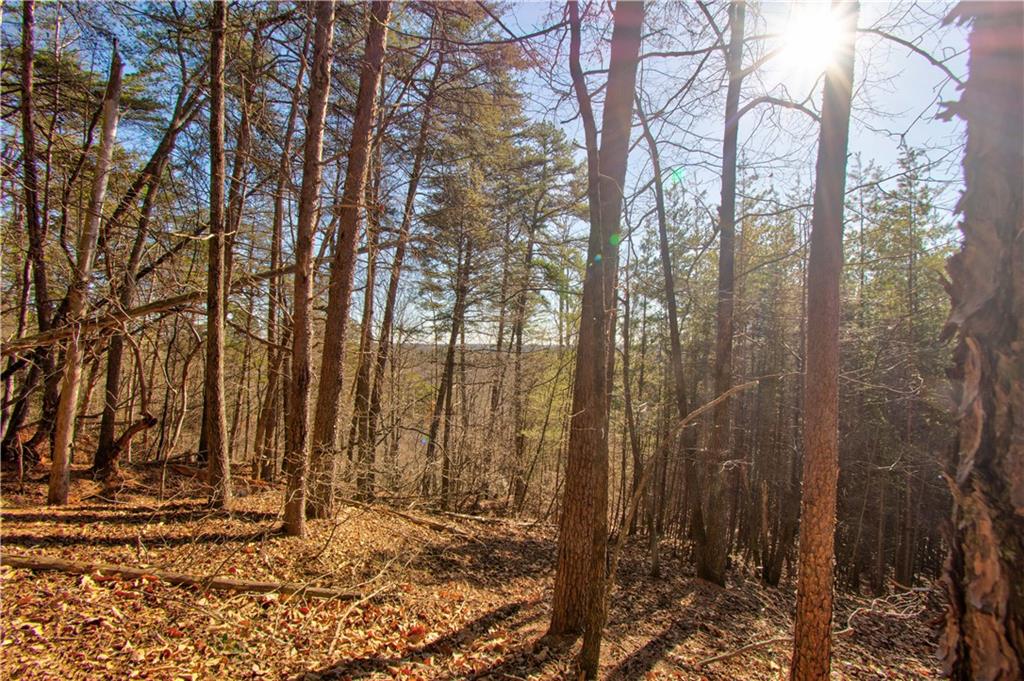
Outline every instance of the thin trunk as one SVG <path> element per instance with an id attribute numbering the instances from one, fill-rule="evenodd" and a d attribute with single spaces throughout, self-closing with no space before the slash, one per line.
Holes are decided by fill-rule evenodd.
<path id="1" fill-rule="evenodd" d="M 443 367 L 429 429 L 424 473 L 421 479 L 421 493 L 427 497 L 433 492 L 434 470 L 436 463 L 437 439 L 445 406 L 449 399 L 452 387 L 456 346 L 465 315 L 468 293 L 468 280 L 473 246 L 469 242 L 459 263 L 456 276 L 456 294 L 452 315 L 451 328 Z M 447 472 L 442 470 L 441 481 L 442 502 L 444 503 L 448 485 Z M 444 447 L 442 453 L 444 461 L 448 461 L 448 450 Z"/>
<path id="2" fill-rule="evenodd" d="M 75 325 L 84 314 L 92 271 L 117 129 L 123 65 L 115 45 L 111 61 L 110 74 L 103 100 L 103 116 L 102 135 L 88 207 L 87 223 L 79 236 L 74 276 L 67 295 L 67 319 L 70 324 Z M 60 398 L 57 410 L 48 494 L 48 504 L 63 505 L 67 503 L 70 484 L 70 453 L 81 376 L 82 344 L 81 333 L 74 332 L 67 346 Z"/>
<path id="3" fill-rule="evenodd" d="M 256 479 L 270 480 L 273 476 L 277 457 L 273 446 L 278 418 L 278 406 L 280 402 L 280 377 L 282 364 L 284 360 L 284 348 L 277 348 L 279 308 L 283 290 L 277 278 L 272 278 L 268 287 L 267 316 L 267 385 L 256 428 L 257 469 L 253 471 Z M 284 197 L 290 183 L 292 144 L 298 115 L 299 101 L 307 62 L 303 57 L 300 62 L 289 110 L 282 150 L 278 163 L 273 206 L 271 246 L 271 269 L 278 269 L 281 263 L 284 214 Z M 307 53 L 308 30 L 302 53 Z"/>
<path id="4" fill-rule="evenodd" d="M 730 41 L 727 56 L 729 79 L 726 98 L 719 235 L 720 243 L 719 256 L 715 355 L 713 381 L 715 396 L 726 394 L 732 384 L 732 357 L 734 326 L 735 215 L 739 119 L 738 106 L 742 83 L 745 4 L 744 0 L 735 0 L 730 5 Z M 730 502 L 728 481 L 731 476 L 722 468 L 731 449 L 730 400 L 724 400 L 713 409 L 708 448 L 703 467 L 703 501 L 702 516 L 705 524 L 704 531 L 698 534 L 697 552 L 697 576 L 724 586 L 729 546 L 728 515 L 721 508 Z"/>
<path id="5" fill-rule="evenodd" d="M 408 241 L 414 215 L 415 200 L 427 150 L 427 146 L 434 98 L 444 62 L 443 56 L 439 54 L 425 100 L 412 165 L 395 252 L 391 266 L 390 277 L 380 329 L 369 406 L 366 441 L 370 447 L 377 447 L 377 428 L 380 415 L 384 378 L 389 356 L 392 348 L 392 334 L 398 289 Z"/>
<path id="6" fill-rule="evenodd" d="M 115 294 L 121 309 L 129 309 L 134 305 L 138 270 L 141 262 L 156 193 L 175 143 L 177 135 L 198 110 L 197 106 L 187 111 L 185 105 L 185 90 L 184 86 L 178 97 L 174 114 L 164 137 L 140 175 L 145 178 L 145 193 L 136 230 L 136 235 L 124 274 Z M 108 351 L 103 413 L 101 420 L 98 444 L 94 460 L 94 472 L 100 478 L 111 474 L 116 463 L 111 458 L 115 441 L 115 419 L 120 400 L 120 387 L 125 338 L 123 333 L 116 333 L 111 339 Z M 115 208 L 115 215 L 106 223 L 108 233 L 118 212 Z M 122 199 L 122 204 L 126 206 L 122 213 L 131 205 Z"/>

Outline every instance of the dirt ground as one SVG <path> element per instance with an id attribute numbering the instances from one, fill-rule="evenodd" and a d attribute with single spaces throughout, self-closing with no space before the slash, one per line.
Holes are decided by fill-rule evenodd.
<path id="1" fill-rule="evenodd" d="M 70 506 L 58 509 L 45 507 L 45 473 L 34 471 L 22 488 L 6 476 L 0 508 L 0 541 L 4 555 L 42 556 L 255 580 L 301 582 L 360 594 L 341 601 L 175 587 L 149 576 L 133 579 L 0 568 L 0 677 L 10 679 L 571 679 L 575 648 L 555 649 L 535 645 L 548 623 L 555 541 L 552 528 L 407 511 L 431 526 L 402 517 L 381 506 L 342 505 L 337 520 L 311 521 L 309 537 L 300 540 L 280 534 L 281 489 L 251 488 L 230 513 L 209 510 L 197 482 L 155 469 L 130 471 L 131 482 L 111 500 L 81 471 L 76 471 Z M 786 640 L 758 647 L 701 667 L 700 661 L 750 644 L 788 636 L 793 603 L 792 585 L 773 590 L 742 576 L 727 591 L 697 579 L 666 550 L 662 579 L 652 581 L 644 571 L 644 548 L 626 546 L 602 650 L 603 679 L 785 680 L 790 646 Z M 875 602 L 845 595 L 839 599 L 836 629 L 851 628 L 837 640 L 833 679 L 917 679 L 937 677 L 931 627 L 937 601 L 931 593 L 914 592 Z"/>

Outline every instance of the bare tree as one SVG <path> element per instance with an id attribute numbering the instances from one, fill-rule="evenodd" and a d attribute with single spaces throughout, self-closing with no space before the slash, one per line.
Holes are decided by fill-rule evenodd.
<path id="1" fill-rule="evenodd" d="M 793 654 L 790 677 L 794 681 L 821 681 L 830 675 L 835 529 L 838 470 L 838 403 L 840 287 L 843 265 L 842 240 L 847 157 L 858 2 L 833 2 L 843 29 L 834 64 L 825 75 L 808 269 L 807 336 L 804 387 L 804 443 L 798 571 L 798 585 Z"/>
<path id="2" fill-rule="evenodd" d="M 85 313 L 89 283 L 91 278 L 102 214 L 117 132 L 123 65 L 115 43 L 113 50 L 108 81 L 103 100 L 103 118 L 101 139 L 88 206 L 88 213 L 85 225 L 79 236 L 74 273 L 67 296 L 66 318 L 68 324 L 75 325 Z M 56 418 L 55 434 L 48 494 L 48 504 L 62 505 L 67 503 L 70 483 L 70 453 L 82 368 L 83 339 L 80 332 L 74 331 L 69 339 Z"/>
<path id="3" fill-rule="evenodd" d="M 291 415 L 291 422 L 286 429 L 285 468 L 287 479 L 284 522 L 286 533 L 295 536 L 305 536 L 306 476 L 309 459 L 308 429 L 309 425 L 310 361 L 312 297 L 312 249 L 321 180 L 324 120 L 330 89 L 335 0 L 321 0 L 315 4 L 314 48 L 309 93 L 309 106 L 306 118 L 306 132 L 295 246 L 296 269 L 294 280 L 291 372 L 287 413 Z"/>
<path id="4" fill-rule="evenodd" d="M 208 241 L 207 329 L 204 389 L 204 430 L 207 448 L 208 481 L 211 487 L 211 501 L 226 508 L 231 499 L 230 456 L 228 449 L 223 373 L 225 298 L 225 255 L 226 229 L 224 213 L 225 152 L 224 147 L 224 70 L 225 50 L 224 37 L 227 11 L 226 0 L 216 0 L 213 5 L 210 51 L 210 237 Z"/>
<path id="5" fill-rule="evenodd" d="M 327 517 L 333 514 L 337 462 L 339 405 L 343 382 L 344 341 L 353 283 L 359 227 L 359 211 L 364 198 L 377 96 L 387 39 L 387 26 L 390 14 L 390 2 L 377 0 L 371 4 L 369 24 L 357 98 L 344 187 L 339 209 L 340 213 L 337 238 L 332 262 L 328 299 L 328 315 L 324 339 L 319 388 L 315 412 L 311 461 L 311 486 L 308 512 L 313 517 Z"/>

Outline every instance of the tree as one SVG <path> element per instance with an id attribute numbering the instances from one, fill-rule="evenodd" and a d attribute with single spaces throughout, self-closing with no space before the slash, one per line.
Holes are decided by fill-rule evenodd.
<path id="1" fill-rule="evenodd" d="M 123 65 L 115 43 L 112 55 L 109 78 L 103 100 L 103 118 L 101 138 L 88 205 L 88 214 L 85 226 L 79 236 L 74 273 L 66 299 L 66 321 L 74 326 L 84 316 L 107 187 L 117 132 Z M 57 409 L 54 444 L 47 502 L 52 505 L 67 504 L 70 482 L 70 450 L 74 431 L 82 366 L 82 343 L 80 332 L 73 330 L 66 352 L 60 398 Z"/>
<path id="2" fill-rule="evenodd" d="M 224 211 L 225 156 L 224 149 L 224 68 L 225 50 L 224 37 L 227 11 L 226 0 L 215 0 L 211 26 L 210 61 L 210 237 L 208 241 L 207 330 L 204 388 L 204 432 L 206 436 L 208 476 L 212 503 L 227 507 L 231 501 L 230 454 L 228 450 L 224 384 L 225 267 L 226 229 Z"/>
<path id="3" fill-rule="evenodd" d="M 952 535 L 942 581 L 948 599 L 940 648 L 944 670 L 951 678 L 999 681 L 1021 678 L 1024 668 L 1024 543 L 1024 446 L 1021 439 L 1024 411 L 1024 254 L 1021 243 L 1024 232 L 1024 157 L 1024 7 L 1017 3 L 963 3 L 957 6 L 947 20 L 972 23 L 969 39 L 969 75 L 960 101 L 949 109 L 967 122 L 967 140 L 963 166 L 966 187 L 959 204 L 963 241 L 961 250 L 949 260 L 951 312 L 944 335 L 958 334 L 952 376 L 959 423 L 955 449 L 948 464 L 947 481 L 953 493 Z"/>
<path id="4" fill-rule="evenodd" d="M 311 460 L 312 478 L 308 512 L 313 517 L 328 517 L 334 513 L 335 483 L 338 456 L 338 435 L 339 405 L 343 384 L 345 337 L 352 290 L 358 240 L 360 207 L 364 199 L 377 97 L 386 46 L 390 1 L 377 0 L 370 5 L 369 22 L 360 78 L 343 192 L 339 209 L 339 222 L 331 268 L 328 299 L 328 310 L 314 423 Z"/>
<path id="5" fill-rule="evenodd" d="M 321 180 L 324 123 L 330 88 L 335 7 L 334 0 L 320 0 L 314 7 L 315 23 L 308 109 L 305 124 L 306 136 L 303 154 L 303 164 L 295 242 L 296 271 L 294 277 L 291 374 L 288 384 L 290 424 L 286 429 L 285 470 L 287 477 L 284 520 L 286 533 L 293 536 L 304 536 L 306 532 L 306 475 L 309 462 L 309 409 L 312 314 L 312 249 Z"/>
<path id="6" fill-rule="evenodd" d="M 835 524 L 838 469 L 838 398 L 840 287 L 843 265 L 842 240 L 849 124 L 853 86 L 854 44 L 859 6 L 858 2 L 833 2 L 842 31 L 833 67 L 826 71 L 817 162 L 808 270 L 806 362 L 804 380 L 804 446 L 798 567 L 798 584 L 793 655 L 790 676 L 793 681 L 816 681 L 830 677 Z"/>
<path id="7" fill-rule="evenodd" d="M 727 55 L 728 83 L 726 97 L 719 233 L 718 289 L 714 370 L 714 388 L 716 396 L 726 394 L 732 384 L 732 362 L 734 319 L 736 190 L 739 117 L 738 110 L 743 68 L 744 29 L 746 8 L 744 0 L 736 0 L 729 5 L 730 40 Z M 729 399 L 724 399 L 713 409 L 704 480 L 706 491 L 702 496 L 700 519 L 695 525 L 697 529 L 697 572 L 698 576 L 724 586 L 729 545 L 728 528 L 728 514 L 720 511 L 729 498 L 724 468 L 725 456 L 731 445 Z"/>
<path id="8" fill-rule="evenodd" d="M 644 3 L 620 0 L 615 6 L 609 72 L 599 149 L 596 124 L 580 60 L 581 24 L 577 3 L 569 2 L 571 35 L 570 68 L 586 136 L 590 223 L 568 447 L 565 491 L 559 529 L 558 558 L 549 635 L 586 634 L 580 663 L 587 677 L 596 677 L 605 611 L 605 568 L 607 540 L 609 395 L 614 364 L 613 339 L 619 234 L 638 60 L 644 15 Z"/>

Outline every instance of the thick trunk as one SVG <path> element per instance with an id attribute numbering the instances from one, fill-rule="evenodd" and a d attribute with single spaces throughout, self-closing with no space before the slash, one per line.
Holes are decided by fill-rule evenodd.
<path id="1" fill-rule="evenodd" d="M 102 134 L 89 201 L 87 219 L 78 241 L 74 276 L 66 296 L 67 310 L 66 317 L 69 324 L 75 325 L 85 312 L 89 287 L 117 130 L 123 64 L 115 47 L 112 58 L 109 78 L 103 102 L 103 117 Z M 57 408 L 48 496 L 48 504 L 62 505 L 67 503 L 70 484 L 70 454 L 82 367 L 82 339 L 80 333 L 73 333 L 67 347 L 59 402 Z"/>
<path id="2" fill-rule="evenodd" d="M 804 397 L 803 467 L 798 572 L 798 588 L 794 634 L 794 649 L 790 674 L 792 681 L 819 681 L 830 677 L 834 550 L 838 469 L 838 397 L 840 286 L 843 264 L 842 242 L 844 201 L 854 58 L 854 44 L 859 5 L 855 3 L 834 3 L 842 14 L 842 35 L 834 64 L 826 74 L 824 87 L 808 268 L 807 334 Z"/>
<path id="3" fill-rule="evenodd" d="M 319 386 L 315 411 L 311 459 L 311 485 L 308 511 L 311 517 L 328 517 L 334 513 L 335 481 L 338 458 L 338 429 L 340 398 L 344 376 L 345 334 L 352 290 L 358 240 L 359 210 L 363 201 L 380 78 L 386 46 L 388 20 L 390 15 L 390 2 L 377 0 L 371 4 L 369 25 L 352 130 L 344 188 L 340 205 L 339 228 L 331 270 L 328 298 L 328 315 L 325 332 Z"/>
<path id="4" fill-rule="evenodd" d="M 621 0 L 615 5 L 610 64 L 600 149 L 597 145 L 596 127 L 585 80 L 579 60 L 580 28 L 577 3 L 570 3 L 571 28 L 570 67 L 586 130 L 588 158 L 588 193 L 591 220 L 572 401 L 565 489 L 560 531 L 550 634 L 585 633 L 580 665 L 588 678 L 597 674 L 601 635 L 605 620 L 608 483 L 608 412 L 614 341 L 612 337 L 615 306 L 614 286 L 617 279 L 619 232 L 639 53 L 645 4 Z"/>
<path id="5" fill-rule="evenodd" d="M 287 479 L 284 520 L 286 532 L 293 536 L 305 536 L 306 476 L 309 459 L 309 412 L 312 296 L 312 251 L 320 185 L 324 123 L 330 87 L 335 6 L 334 0 L 322 0 L 315 5 L 314 51 L 309 90 L 309 107 L 305 123 L 306 136 L 295 242 L 296 270 L 294 280 L 292 327 L 292 353 L 286 405 L 286 442 L 284 463 Z"/>
<path id="6" fill-rule="evenodd" d="M 48 286 L 48 273 L 45 255 L 46 231 L 47 227 L 39 212 L 39 184 L 36 160 L 37 155 L 36 144 L 34 94 L 34 0 L 28 0 L 23 4 L 22 41 L 22 91 L 21 95 L 23 177 L 24 181 L 26 229 L 29 243 L 29 255 L 32 265 L 32 277 L 38 329 L 42 333 L 50 330 L 52 315 Z M 54 349 L 43 348 L 36 351 L 33 361 L 38 370 L 34 370 L 36 380 L 25 383 L 34 385 L 40 379 L 46 381 L 49 388 L 55 373 Z M 17 433 L 28 410 L 28 405 L 22 400 L 12 416 L 6 439 L 19 449 Z M 34 462 L 39 459 L 35 446 L 27 446 L 22 455 Z M 52 405 L 52 390 L 47 390 L 45 396 Z M 44 399 L 44 413 L 47 405 Z"/>
<path id="7" fill-rule="evenodd" d="M 225 155 L 224 148 L 224 66 L 225 52 L 224 37 L 227 9 L 225 0 L 215 0 L 211 30 L 210 83 L 210 237 L 208 241 L 207 316 L 206 354 L 204 382 L 204 406 L 203 429 L 206 439 L 208 481 L 211 487 L 211 502 L 227 508 L 231 498 L 230 457 L 227 440 L 223 372 L 225 305 L 225 265 L 224 261 L 226 233 L 224 210 Z"/>
<path id="8" fill-rule="evenodd" d="M 959 418 L 959 436 L 947 473 L 954 502 L 951 543 L 942 581 L 949 599 L 940 649 L 946 673 L 952 678 L 1006 681 L 1024 676 L 1024 501 L 1024 242 L 1024 157 L 1024 7 L 1019 3 L 963 3 L 950 16 L 973 24 L 969 39 L 969 78 L 953 111 L 967 122 L 967 138 L 964 167 L 966 189 L 959 203 L 963 248 L 948 261 L 952 307 L 946 333 L 959 332 L 952 377 Z"/>

